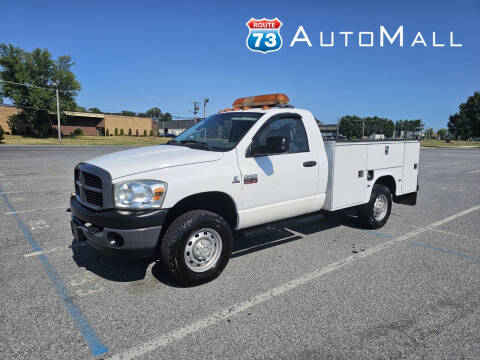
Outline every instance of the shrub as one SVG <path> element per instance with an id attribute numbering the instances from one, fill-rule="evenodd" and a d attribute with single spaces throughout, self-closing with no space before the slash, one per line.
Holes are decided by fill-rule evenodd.
<path id="1" fill-rule="evenodd" d="M 0 140 L 3 140 L 4 138 L 4 131 L 2 127 L 0 125 Z"/>
<path id="2" fill-rule="evenodd" d="M 78 128 L 76 129 L 71 133 L 75 136 L 85 136 L 85 134 L 83 130 L 84 129 Z"/>
<path id="3" fill-rule="evenodd" d="M 135 136 L 138 137 L 139 137 L 139 133 L 138 129 L 136 129 L 136 132 Z"/>
<path id="4" fill-rule="evenodd" d="M 109 129 L 107 128 L 106 132 L 106 136 L 110 136 Z"/>
<path id="5" fill-rule="evenodd" d="M 153 130 L 150 130 L 150 132 L 149 136 L 153 136 Z"/>
<path id="6" fill-rule="evenodd" d="M 143 135 L 145 138 L 147 135 L 147 130 L 144 130 Z"/>
<path id="7" fill-rule="evenodd" d="M 114 133 L 115 136 L 118 136 L 119 135 L 118 130 L 118 128 L 115 128 Z"/>
<path id="8" fill-rule="evenodd" d="M 124 136 L 124 130 L 123 127 L 120 131 L 120 136 Z"/>
<path id="9" fill-rule="evenodd" d="M 132 130 L 131 127 L 128 131 L 128 136 L 132 136 Z"/>

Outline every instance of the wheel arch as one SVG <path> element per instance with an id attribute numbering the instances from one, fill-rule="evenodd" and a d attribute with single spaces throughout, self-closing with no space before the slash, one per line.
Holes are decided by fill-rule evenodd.
<path id="1" fill-rule="evenodd" d="M 395 197 L 396 193 L 396 182 L 393 176 L 391 175 L 383 175 L 376 179 L 374 185 L 376 184 L 380 184 L 386 186 L 389 190 L 393 197 Z M 370 189 L 370 194 L 373 189 L 373 185 L 371 191 Z"/>
<path id="2" fill-rule="evenodd" d="M 229 194 L 218 191 L 211 191 L 209 192 L 204 192 L 190 195 L 177 202 L 168 212 L 162 230 L 166 230 L 171 223 L 180 215 L 191 210 L 205 210 L 213 212 L 223 217 L 233 231 L 238 224 L 238 214 L 235 202 Z"/>

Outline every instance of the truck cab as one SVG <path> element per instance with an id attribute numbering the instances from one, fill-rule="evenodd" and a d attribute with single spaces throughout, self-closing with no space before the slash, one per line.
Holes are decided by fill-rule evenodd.
<path id="1" fill-rule="evenodd" d="M 334 142 L 324 142 L 315 118 L 309 111 L 292 107 L 284 93 L 237 99 L 231 109 L 226 109 L 199 122 L 165 145 L 145 147 L 108 154 L 77 165 L 75 169 L 75 191 L 70 200 L 72 215 L 71 225 L 74 236 L 107 254 L 129 257 L 160 256 L 164 265 L 176 279 L 183 283 L 200 283 L 214 279 L 227 264 L 232 249 L 234 232 L 250 227 L 321 210 L 333 211 L 348 207 L 358 207 L 361 223 L 370 228 L 382 227 L 388 219 L 393 200 L 401 201 L 406 194 L 416 194 L 416 183 L 418 164 L 418 142 L 407 148 L 405 142 L 357 143 L 355 147 Z M 406 151 L 411 152 L 407 161 L 415 161 L 415 167 L 407 176 L 404 161 Z M 402 191 L 401 183 L 404 179 L 411 184 L 406 191 Z"/>

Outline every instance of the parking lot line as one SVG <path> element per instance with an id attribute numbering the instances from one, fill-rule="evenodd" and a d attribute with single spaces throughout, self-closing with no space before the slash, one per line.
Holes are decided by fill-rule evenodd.
<path id="1" fill-rule="evenodd" d="M 477 262 L 480 261 L 480 257 L 476 257 L 468 254 L 462 253 L 455 251 L 438 247 L 434 246 L 421 242 L 414 241 L 413 240 L 412 245 L 417 246 L 419 246 L 432 250 L 448 254 L 449 255 L 461 257 Z"/>
<path id="2" fill-rule="evenodd" d="M 55 176 L 40 176 L 30 177 L 32 176 L 24 177 L 17 177 L 13 176 L 0 178 L 0 182 L 2 180 L 18 180 L 29 179 L 33 179 L 38 180 L 36 179 L 52 178 L 56 178 L 71 177 L 71 175 L 57 175 Z"/>
<path id="3" fill-rule="evenodd" d="M 330 264 L 276 287 L 245 301 L 234 305 L 184 327 L 165 334 L 160 335 L 152 340 L 128 349 L 124 352 L 114 355 L 109 359 L 120 360 L 133 359 L 139 356 L 144 355 L 174 342 L 182 339 L 189 335 L 197 332 L 251 308 L 257 305 L 261 304 L 311 281 L 319 278 L 325 275 L 341 268 L 357 260 L 374 254 L 398 243 L 403 242 L 429 230 L 456 219 L 479 209 L 480 205 L 478 205 L 437 221 L 433 223 L 392 239 L 359 253 L 354 254 Z"/>
<path id="4" fill-rule="evenodd" d="M 71 249 L 72 248 L 78 248 L 86 246 L 86 242 L 82 242 L 74 245 L 69 245 L 61 247 L 59 247 L 37 251 L 22 255 L 26 258 L 54 252 Z"/>
<path id="5" fill-rule="evenodd" d="M 94 356 L 102 355 L 108 352 L 108 348 L 103 344 L 95 330 L 90 325 L 78 306 L 74 302 L 66 286 L 50 262 L 45 254 L 37 256 L 47 274 L 52 282 L 59 296 L 63 302 L 70 316 L 83 336 L 91 351 Z M 19 228 L 20 228 L 33 251 L 38 252 L 43 250 L 38 244 L 32 234 L 23 222 L 6 195 L 2 194 L 1 196 L 15 219 Z M 0 187 L 0 192 L 3 192 L 1 186 Z"/>
<path id="6" fill-rule="evenodd" d="M 433 231 L 447 235 L 464 238 L 467 239 L 474 240 L 478 240 L 474 238 L 469 236 L 452 232 L 442 230 L 438 229 L 432 229 L 432 231 Z"/>
<path id="7" fill-rule="evenodd" d="M 12 211 L 4 213 L 4 215 L 11 215 L 15 214 L 32 212 L 41 211 L 51 210 L 60 209 L 67 209 L 68 207 L 68 205 L 64 205 L 64 206 L 49 208 L 36 209 L 17 211 Z M 0 195 L 5 196 L 6 196 L 4 192 L 0 192 Z"/>

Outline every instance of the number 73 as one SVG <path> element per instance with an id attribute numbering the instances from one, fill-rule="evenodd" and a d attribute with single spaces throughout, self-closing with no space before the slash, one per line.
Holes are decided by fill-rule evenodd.
<path id="1" fill-rule="evenodd" d="M 266 42 L 265 40 L 265 46 L 270 47 L 275 47 L 277 43 L 276 39 L 276 35 L 273 33 L 267 33 L 265 36 L 267 40 Z M 255 45 L 255 46 L 257 49 L 260 45 L 260 43 L 264 35 L 264 33 L 262 32 L 257 32 L 252 34 L 252 36 L 256 38 Z"/>

